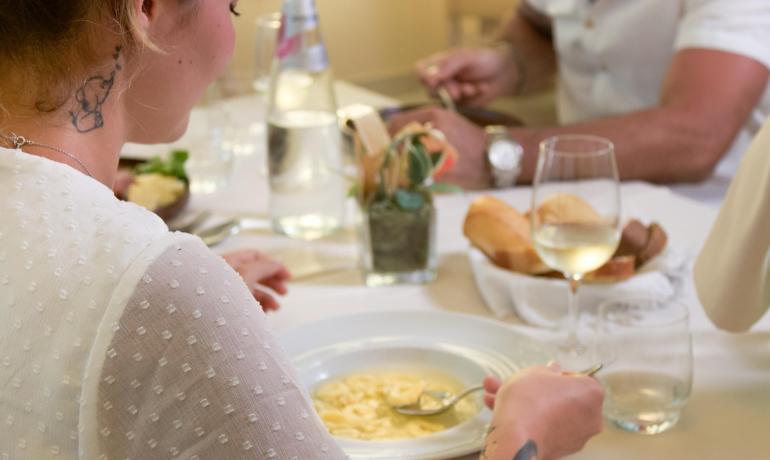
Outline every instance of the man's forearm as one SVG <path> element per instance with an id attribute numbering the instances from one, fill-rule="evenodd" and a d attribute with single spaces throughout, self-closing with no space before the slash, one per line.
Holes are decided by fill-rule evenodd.
<path id="1" fill-rule="evenodd" d="M 511 59 L 518 59 L 523 70 L 523 74 L 521 76 L 520 93 L 527 93 L 539 91 L 551 87 L 555 78 L 557 69 L 556 60 L 556 54 L 548 31 L 550 27 L 550 19 L 541 15 L 533 9 L 524 1 L 511 16 L 498 36 L 499 41 L 509 44 L 512 52 Z"/>
<path id="2" fill-rule="evenodd" d="M 510 130 L 512 137 L 524 146 L 525 154 L 520 182 L 527 183 L 533 179 L 540 142 L 548 137 L 567 134 L 586 134 L 604 137 L 614 142 L 620 177 L 624 180 L 642 180 L 661 183 L 686 182 L 698 182 L 708 177 L 732 141 L 732 133 L 718 133 L 721 128 L 718 124 L 692 122 L 697 116 L 683 110 L 668 108 L 655 108 L 629 114 L 558 127 L 532 128 L 514 128 Z"/>
<path id="3" fill-rule="evenodd" d="M 657 182 L 693 182 L 706 179 L 727 151 L 749 115 L 764 94 L 770 73 L 763 64 L 751 58 L 719 50 L 687 49 L 678 52 L 672 62 L 662 89 L 659 107 L 558 128 L 534 129 L 515 129 L 511 132 L 517 140 L 525 145 L 526 152 L 523 179 L 531 180 L 536 162 L 538 142 L 549 136 L 568 133 L 591 134 L 605 137 L 615 142 L 620 174 L 623 179 L 636 179 Z"/>

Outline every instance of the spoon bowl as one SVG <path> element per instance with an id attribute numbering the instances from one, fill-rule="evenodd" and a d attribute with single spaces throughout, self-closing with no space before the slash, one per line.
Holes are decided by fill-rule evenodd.
<path id="1" fill-rule="evenodd" d="M 416 402 L 408 405 L 392 406 L 395 411 L 403 415 L 420 416 L 428 416 L 441 414 L 449 410 L 461 400 L 469 395 L 484 389 L 483 385 L 479 385 L 467 389 L 455 396 L 445 392 L 427 391 L 423 391 Z M 601 363 L 582 371 L 565 371 L 561 374 L 568 376 L 593 376 L 604 367 Z M 422 409 L 422 402 L 425 397 L 441 402 L 440 406 L 429 409 Z"/>
<path id="2" fill-rule="evenodd" d="M 232 219 L 198 232 L 197 235 L 207 246 L 214 246 L 220 243 L 229 237 L 237 234 L 241 231 L 241 227 L 239 219 Z"/>

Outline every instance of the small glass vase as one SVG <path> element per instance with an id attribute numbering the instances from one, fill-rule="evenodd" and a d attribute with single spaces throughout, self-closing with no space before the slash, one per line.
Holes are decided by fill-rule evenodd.
<path id="1" fill-rule="evenodd" d="M 431 200 L 426 200 L 424 204 L 416 210 L 406 211 L 390 202 L 375 202 L 361 208 L 360 237 L 360 262 L 366 286 L 383 286 L 401 284 L 423 284 L 433 281 L 436 277 L 436 212 Z"/>

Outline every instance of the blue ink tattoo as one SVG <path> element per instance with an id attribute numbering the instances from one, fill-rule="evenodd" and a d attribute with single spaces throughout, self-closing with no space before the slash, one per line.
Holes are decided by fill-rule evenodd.
<path id="1" fill-rule="evenodd" d="M 122 50 L 122 46 L 117 46 L 112 56 L 115 62 L 115 66 L 108 77 L 98 75 L 88 78 L 84 84 L 75 92 L 76 109 L 69 112 L 72 124 L 81 133 L 87 133 L 103 127 L 104 125 L 104 117 L 102 111 L 103 106 L 110 95 L 115 83 L 117 73 L 122 70 L 122 66 L 119 61 Z"/>
<path id="2" fill-rule="evenodd" d="M 536 458 L 538 451 L 536 444 L 532 440 L 528 440 L 520 450 L 514 455 L 513 460 L 532 460 Z"/>

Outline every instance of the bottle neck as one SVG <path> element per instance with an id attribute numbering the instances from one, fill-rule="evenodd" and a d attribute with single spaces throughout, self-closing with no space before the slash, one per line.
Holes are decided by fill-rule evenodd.
<path id="1" fill-rule="evenodd" d="M 283 3 L 282 10 L 283 17 L 290 17 L 301 22 L 307 21 L 314 22 L 317 26 L 318 20 L 318 15 L 315 0 L 287 0 Z"/>
<path id="2" fill-rule="evenodd" d="M 281 24 L 276 52 L 276 58 L 281 69 L 301 69 L 313 73 L 319 73 L 329 68 L 329 60 L 320 30 L 320 24 L 314 0 L 287 0 L 283 7 Z"/>

